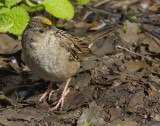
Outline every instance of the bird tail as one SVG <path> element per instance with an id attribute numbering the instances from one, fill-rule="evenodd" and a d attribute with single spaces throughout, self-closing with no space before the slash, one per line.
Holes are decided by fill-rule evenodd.
<path id="1" fill-rule="evenodd" d="M 95 42 L 99 39 L 106 37 L 107 37 L 107 35 L 115 30 L 117 28 L 114 26 L 109 26 L 111 27 L 104 28 L 88 36 L 86 39 L 91 42 L 89 46 L 89 47 Z"/>

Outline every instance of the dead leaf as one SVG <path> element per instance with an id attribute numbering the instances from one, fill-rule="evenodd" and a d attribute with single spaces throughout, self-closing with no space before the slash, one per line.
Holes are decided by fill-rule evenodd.
<path id="1" fill-rule="evenodd" d="M 13 38 L 6 34 L 0 34 L 0 54 L 14 54 L 15 53 L 21 49 L 21 42 L 17 40 L 14 40 Z"/>
<path id="2" fill-rule="evenodd" d="M 139 32 L 137 32 L 139 28 L 137 24 L 136 23 L 132 23 L 128 21 L 126 23 L 127 29 L 125 33 L 120 29 L 118 30 L 119 34 L 119 35 L 122 40 L 123 41 L 127 43 L 134 43 L 138 42 L 138 40 L 144 35 L 139 34 L 141 35 L 136 34 Z"/>
<path id="3" fill-rule="evenodd" d="M 82 114 L 78 120 L 77 125 L 80 126 L 104 126 L 105 122 L 103 118 L 106 114 L 102 108 L 98 106 L 97 105 L 95 102 L 93 102 L 88 109 L 84 110 Z"/>
<path id="4" fill-rule="evenodd" d="M 128 72 L 130 73 L 131 72 L 136 72 L 140 69 L 143 68 L 141 69 L 148 68 L 148 65 L 142 61 L 129 61 L 131 62 L 127 62 L 125 63 L 125 67 L 126 67 Z"/>

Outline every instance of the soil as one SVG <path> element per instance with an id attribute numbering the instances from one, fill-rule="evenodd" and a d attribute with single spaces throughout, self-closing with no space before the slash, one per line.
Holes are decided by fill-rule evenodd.
<path id="1" fill-rule="evenodd" d="M 38 101 L 42 93 L 46 91 L 50 82 L 44 80 L 33 74 L 21 59 L 21 46 L 19 41 L 6 34 L 0 34 L 0 106 L 0 126 L 160 126 L 160 42 L 160 14 L 156 11 L 151 11 L 154 4 L 156 8 L 160 8 L 160 2 L 150 0 L 150 2 L 153 2 L 152 6 L 148 4 L 149 0 L 144 0 L 143 2 L 138 0 L 127 3 L 127 1 L 108 1 L 100 0 L 84 7 L 81 9 L 76 9 L 75 18 L 71 21 L 67 22 L 63 20 L 57 20 L 57 25 L 60 21 L 64 23 L 64 30 L 75 36 L 83 37 L 98 31 L 105 21 L 110 25 L 116 26 L 114 31 L 109 33 L 100 41 L 95 43 L 92 48 L 92 52 L 95 56 L 81 62 L 81 68 L 77 74 L 72 77 L 69 87 L 69 93 L 65 96 L 64 105 L 55 111 L 50 111 L 50 108 L 53 107 L 61 95 L 65 82 L 52 82 L 54 90 L 50 98 L 46 97 L 40 104 Z M 148 6 L 148 8 L 143 8 L 143 4 Z M 136 15 L 136 19 L 130 18 Z M 127 26 L 126 30 L 122 29 Z"/>

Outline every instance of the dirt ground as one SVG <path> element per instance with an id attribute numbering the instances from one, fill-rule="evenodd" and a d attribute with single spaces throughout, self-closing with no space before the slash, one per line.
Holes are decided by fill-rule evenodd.
<path id="1" fill-rule="evenodd" d="M 92 34 L 100 29 L 111 25 L 115 26 L 114 30 L 101 40 L 93 45 L 92 50 L 95 56 L 87 60 L 82 61 L 80 70 L 71 80 L 69 88 L 69 92 L 66 96 L 64 102 L 64 106 L 60 109 L 53 111 L 48 110 L 54 105 L 61 95 L 65 82 L 53 82 L 53 91 L 50 101 L 47 96 L 41 103 L 37 102 L 43 92 L 45 92 L 50 82 L 44 80 L 33 74 L 21 60 L 21 45 L 20 41 L 14 39 L 14 37 L 7 34 L 0 34 L 0 126 L 160 126 L 160 12 L 160 2 L 155 0 L 122 0 L 118 1 L 106 0 L 99 0 L 79 9 L 77 7 L 75 17 L 72 21 L 67 22 L 63 20 L 57 19 L 57 23 L 65 23 L 63 30 L 75 36 L 83 37 L 89 34 Z"/>

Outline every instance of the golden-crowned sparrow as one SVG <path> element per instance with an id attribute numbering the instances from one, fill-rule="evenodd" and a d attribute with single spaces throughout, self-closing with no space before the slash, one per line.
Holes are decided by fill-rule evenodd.
<path id="1" fill-rule="evenodd" d="M 22 39 L 22 58 L 29 68 L 37 75 L 46 80 L 53 81 L 65 81 L 68 79 L 66 86 L 62 94 L 62 96 L 64 95 L 68 85 L 71 77 L 76 74 L 80 67 L 81 60 L 87 59 L 88 58 L 92 56 L 92 54 L 90 48 L 93 42 L 104 36 L 109 32 L 113 30 L 112 29 L 108 30 L 104 30 L 91 36 L 90 36 L 83 38 L 74 37 L 64 31 L 61 30 L 52 25 L 51 21 L 47 18 L 41 16 L 32 17 L 28 25 L 23 34 Z M 59 102 L 56 107 L 57 108 L 64 98 L 61 98 Z"/>

